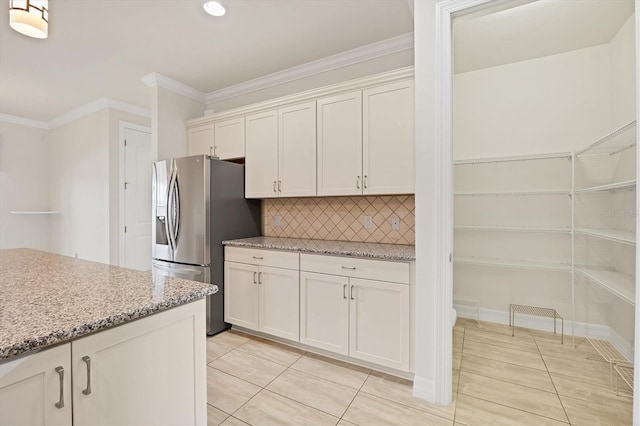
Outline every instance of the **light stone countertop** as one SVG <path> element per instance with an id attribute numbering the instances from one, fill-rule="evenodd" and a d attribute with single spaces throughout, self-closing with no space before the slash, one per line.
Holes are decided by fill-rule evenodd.
<path id="1" fill-rule="evenodd" d="M 194 301 L 218 291 L 217 286 L 198 282 L 159 276 L 155 278 L 150 271 L 144 272 L 72 258 L 30 249 L 0 249 L 0 361 L 61 343 L 164 310 Z"/>
<path id="2" fill-rule="evenodd" d="M 251 238 L 223 241 L 223 244 L 227 246 L 269 249 L 275 250 L 296 251 L 304 253 L 323 254 L 369 258 L 382 260 L 403 261 L 415 261 L 415 246 L 407 245 L 384 244 L 355 242 L 319 240 L 272 237 L 253 237 Z"/>

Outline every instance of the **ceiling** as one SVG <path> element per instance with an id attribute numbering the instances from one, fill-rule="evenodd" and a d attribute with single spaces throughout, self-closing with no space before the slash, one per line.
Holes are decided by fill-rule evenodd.
<path id="1" fill-rule="evenodd" d="M 462 16 L 454 19 L 454 55 L 455 73 L 461 73 L 580 49 L 610 42 L 635 9 L 633 0 L 542 0 L 534 2 L 514 0 L 499 6 L 501 9 L 485 10 Z"/>
<path id="2" fill-rule="evenodd" d="M 227 14 L 221 18 L 213 18 L 203 13 L 201 0 L 50 0 L 49 39 L 37 40 L 20 35 L 8 27 L 8 0 L 0 0 L 0 113 L 47 121 L 103 96 L 150 108 L 150 90 L 140 79 L 149 72 L 157 72 L 206 93 L 308 62 L 413 31 L 413 18 L 407 0 L 219 0 L 227 7 Z"/>

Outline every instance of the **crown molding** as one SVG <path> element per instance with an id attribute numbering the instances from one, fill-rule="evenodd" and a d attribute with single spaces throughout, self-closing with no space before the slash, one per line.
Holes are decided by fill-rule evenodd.
<path id="1" fill-rule="evenodd" d="M 362 62 L 395 53 L 413 49 L 414 45 L 414 33 L 407 33 L 401 35 L 343 52 L 327 57 L 270 74 L 238 84 L 207 93 L 205 97 L 206 104 L 210 104 L 284 83 Z"/>
<path id="2" fill-rule="evenodd" d="M 151 117 L 151 112 L 149 109 L 107 97 L 98 99 L 59 116 L 47 122 L 40 121 L 22 117 L 14 116 L 6 114 L 0 114 L 0 121 L 36 128 L 49 129 L 53 129 L 104 109 L 109 108 L 149 118 Z"/>
<path id="3" fill-rule="evenodd" d="M 204 104 L 206 100 L 204 93 L 192 87 L 158 73 L 152 72 L 141 77 L 141 80 L 149 87 L 160 87 L 164 89 L 169 90 Z"/>
<path id="4" fill-rule="evenodd" d="M 14 124 L 30 127 L 44 129 L 49 129 L 48 123 L 41 121 L 31 119 L 2 113 L 0 113 L 0 122 L 4 122 Z"/>
<path id="5" fill-rule="evenodd" d="M 361 90 L 380 85 L 394 82 L 409 79 L 414 77 L 414 67 L 410 66 L 351 80 L 344 82 L 305 91 L 240 107 L 187 120 L 185 123 L 187 127 L 192 127 L 207 123 L 233 118 L 243 115 L 255 113 L 288 105 L 309 101 L 328 96 L 332 96 L 357 90 Z"/>

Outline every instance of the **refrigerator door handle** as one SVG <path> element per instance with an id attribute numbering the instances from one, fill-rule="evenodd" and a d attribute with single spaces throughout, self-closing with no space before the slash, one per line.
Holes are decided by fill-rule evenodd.
<path id="1" fill-rule="evenodd" d="M 179 183 L 177 170 L 176 172 L 174 182 L 174 193 L 175 211 L 174 232 L 173 239 L 175 248 L 177 247 L 179 239 L 180 233 L 180 218 L 181 220 L 180 211 L 180 206 L 181 204 Z"/>
<path id="2" fill-rule="evenodd" d="M 167 215 L 166 220 L 167 234 L 167 238 L 171 249 L 173 252 L 176 248 L 173 239 L 173 232 L 174 234 L 173 225 L 173 217 L 174 213 L 173 204 L 173 187 L 174 171 L 172 166 L 171 168 L 171 174 L 169 180 L 168 188 L 167 193 Z"/>

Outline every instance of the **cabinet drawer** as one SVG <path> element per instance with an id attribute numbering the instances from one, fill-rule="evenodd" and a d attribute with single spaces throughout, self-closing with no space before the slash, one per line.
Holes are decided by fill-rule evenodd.
<path id="1" fill-rule="evenodd" d="M 225 247 L 225 261 L 229 261 L 241 263 L 290 269 L 299 269 L 299 253 L 271 250 L 234 247 Z"/>
<path id="2" fill-rule="evenodd" d="M 300 268 L 302 271 L 315 272 L 382 281 L 386 281 L 405 284 L 409 284 L 410 280 L 410 267 L 409 263 L 345 257 L 318 255 L 300 254 Z"/>

